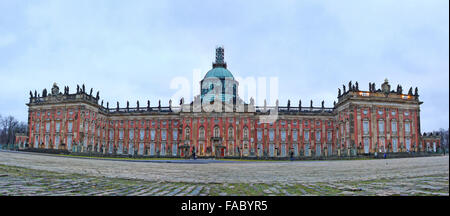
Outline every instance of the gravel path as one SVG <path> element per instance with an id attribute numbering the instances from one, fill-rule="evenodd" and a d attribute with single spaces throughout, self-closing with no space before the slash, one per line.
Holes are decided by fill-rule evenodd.
<path id="1" fill-rule="evenodd" d="M 169 163 L 141 163 L 121 161 L 95 160 L 24 153 L 0 152 L 0 164 L 71 174 L 82 174 L 99 177 L 126 178 L 160 182 L 216 183 L 305 183 L 351 181 L 362 181 L 386 178 L 409 178 L 434 175 L 449 176 L 449 156 L 443 156 L 394 159 L 331 161 L 306 161 L 284 162 L 219 163 L 197 164 Z M 173 194 L 180 191 L 172 190 Z"/>

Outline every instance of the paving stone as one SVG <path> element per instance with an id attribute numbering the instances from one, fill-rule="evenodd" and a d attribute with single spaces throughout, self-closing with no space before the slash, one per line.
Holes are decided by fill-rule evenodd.
<path id="1" fill-rule="evenodd" d="M 190 194 L 189 192 L 189 196 L 195 196 L 199 195 L 200 191 L 203 189 L 203 186 L 197 186 Z"/>

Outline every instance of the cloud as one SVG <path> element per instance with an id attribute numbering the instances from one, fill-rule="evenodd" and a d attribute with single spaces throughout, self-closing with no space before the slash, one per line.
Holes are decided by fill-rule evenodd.
<path id="1" fill-rule="evenodd" d="M 324 99 L 327 106 L 331 106 L 336 97 L 338 88 L 350 81 L 358 81 L 361 88 L 366 90 L 368 82 L 376 82 L 378 87 L 386 76 L 394 87 L 398 83 L 408 90 L 410 86 L 418 86 L 423 103 L 421 110 L 422 130 L 427 131 L 440 127 L 448 127 L 448 118 L 442 120 L 435 116 L 448 116 L 448 71 L 449 45 L 448 1 L 326 1 L 322 2 L 314 1 L 162 1 L 158 2 L 140 1 L 68 1 L 0 2 L 0 79 L 8 81 L 0 86 L 0 114 L 11 113 L 26 122 L 27 109 L 25 105 L 29 90 L 48 88 L 56 81 L 61 86 L 70 85 L 72 93 L 78 84 L 85 83 L 88 89 L 100 90 L 100 97 L 111 104 L 150 100 L 155 105 L 160 98 L 167 105 L 169 98 L 178 90 L 169 88 L 174 77 L 192 78 L 192 71 L 199 68 L 204 74 L 211 68 L 215 45 L 224 45 L 228 67 L 235 77 L 278 77 L 280 104 L 285 104 L 289 98 L 294 105 L 301 99 L 304 103 L 312 99 L 316 105 Z M 200 86 L 194 85 L 192 90 L 197 92 Z"/>

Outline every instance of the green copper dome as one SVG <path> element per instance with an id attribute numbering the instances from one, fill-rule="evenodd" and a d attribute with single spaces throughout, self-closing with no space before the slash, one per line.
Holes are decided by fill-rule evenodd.
<path id="1" fill-rule="evenodd" d="M 221 67 L 216 67 L 208 71 L 204 78 L 231 78 L 235 79 L 234 78 L 230 71 L 225 68 Z"/>

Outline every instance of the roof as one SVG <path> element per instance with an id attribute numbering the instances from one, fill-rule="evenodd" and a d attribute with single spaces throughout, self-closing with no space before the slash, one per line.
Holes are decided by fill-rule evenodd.
<path id="1" fill-rule="evenodd" d="M 225 68 L 221 67 L 216 67 L 208 71 L 204 78 L 234 78 L 231 72 Z"/>

